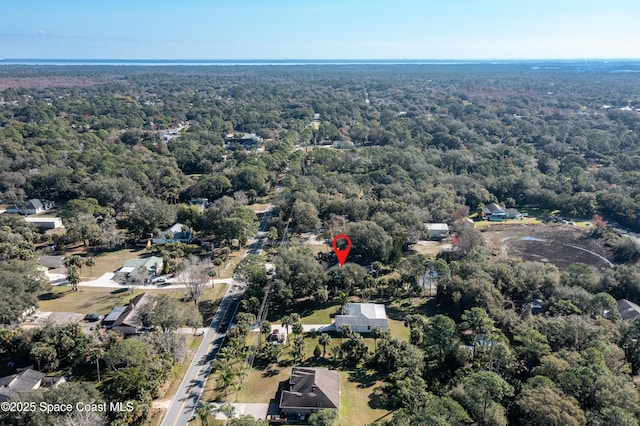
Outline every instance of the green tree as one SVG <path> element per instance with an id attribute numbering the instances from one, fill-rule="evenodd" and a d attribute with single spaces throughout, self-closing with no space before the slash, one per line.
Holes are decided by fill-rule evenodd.
<path id="1" fill-rule="evenodd" d="M 196 408 L 196 414 L 200 420 L 201 424 L 205 426 L 209 426 L 209 420 L 211 416 L 212 406 L 209 402 L 204 402 Z"/>
<path id="2" fill-rule="evenodd" d="M 381 328 L 377 326 L 373 326 L 370 332 L 370 337 L 374 339 L 375 349 L 377 349 L 377 340 L 383 336 L 383 332 Z"/>
<path id="3" fill-rule="evenodd" d="M 368 221 L 361 221 L 349 224 L 348 235 L 352 243 L 351 254 L 358 255 L 366 262 L 380 261 L 383 262 L 387 260 L 390 252 L 391 239 L 387 234 L 383 228 L 374 222 Z"/>
<path id="4" fill-rule="evenodd" d="M 95 363 L 97 374 L 97 379 L 99 383 L 101 381 L 100 370 L 100 361 L 105 357 L 105 352 L 103 348 L 99 346 L 93 346 L 88 349 L 86 353 L 86 361 L 91 363 Z"/>
<path id="5" fill-rule="evenodd" d="M 281 327 L 285 327 L 286 331 L 287 339 L 287 345 L 289 345 L 289 327 L 294 323 L 289 315 L 286 315 L 281 318 Z"/>
<path id="6" fill-rule="evenodd" d="M 322 345 L 323 351 L 322 356 L 325 357 L 326 355 L 326 349 L 331 343 L 331 337 L 328 333 L 323 333 L 319 336 L 318 340 L 320 345 Z"/>
<path id="7" fill-rule="evenodd" d="M 334 301 L 340 305 L 340 311 L 341 315 L 345 314 L 346 305 L 348 304 L 350 299 L 349 294 L 343 291 L 341 291 L 334 297 Z"/>
<path id="8" fill-rule="evenodd" d="M 74 291 L 78 291 L 78 285 L 80 281 L 80 271 L 78 267 L 74 265 L 72 265 L 67 268 L 67 281 L 71 284 L 73 292 Z"/>
<path id="9" fill-rule="evenodd" d="M 458 339 L 455 322 L 450 318 L 441 314 L 437 314 L 428 320 L 424 327 L 424 336 L 423 340 L 427 356 L 436 359 L 438 363 L 444 362 L 446 355 L 454 351 L 457 346 Z"/>
<path id="10" fill-rule="evenodd" d="M 268 321 L 265 320 L 261 322 L 260 327 L 260 333 L 263 334 L 267 337 L 267 339 L 271 332 L 271 323 Z M 266 344 L 266 340 L 265 338 L 265 342 Z"/>
<path id="11" fill-rule="evenodd" d="M 22 316 L 24 312 L 36 305 L 38 301 L 37 296 L 49 289 L 50 285 L 43 272 L 39 269 L 35 263 L 18 260 L 9 260 L 0 263 L 0 287 L 3 291 L 0 294 L 0 322 L 6 324 L 18 320 Z"/>
<path id="12" fill-rule="evenodd" d="M 488 371 L 478 371 L 470 374 L 462 380 L 462 387 L 466 395 L 465 403 L 473 414 L 475 418 L 485 424 L 491 424 L 492 421 L 497 420 L 502 423 L 503 414 L 495 417 L 494 410 L 499 407 L 500 402 L 506 397 L 514 395 L 514 388 L 510 385 L 496 373 Z"/>
<path id="13" fill-rule="evenodd" d="M 302 361 L 304 357 L 304 353 L 306 346 L 306 342 L 303 336 L 301 335 L 300 335 L 295 337 L 294 342 L 294 348 L 292 352 L 294 358 L 297 362 L 301 362 Z"/>
<path id="14" fill-rule="evenodd" d="M 586 424 L 586 418 L 584 413 L 575 399 L 569 396 L 563 394 L 554 389 L 546 387 L 531 388 L 524 389 L 518 397 L 516 403 L 521 414 L 517 422 L 525 426 L 553 426 L 558 425 L 577 426 Z"/>
<path id="15" fill-rule="evenodd" d="M 95 259 L 92 257 L 90 257 L 85 260 L 85 264 L 90 270 L 90 279 L 92 276 L 92 269 L 95 265 Z"/>
<path id="16" fill-rule="evenodd" d="M 514 329 L 514 334 L 513 338 L 514 344 L 514 348 L 519 359 L 523 361 L 528 368 L 532 368 L 544 357 L 550 354 L 551 350 L 546 336 L 541 333 L 532 326 L 522 323 Z"/>
<path id="17" fill-rule="evenodd" d="M 291 215 L 294 221 L 296 230 L 299 233 L 308 232 L 320 228 L 321 224 L 320 220 L 318 217 L 318 209 L 311 203 L 300 200 L 296 200 L 293 205 Z"/>
<path id="18" fill-rule="evenodd" d="M 31 346 L 30 356 L 37 361 L 38 365 L 38 370 L 41 370 L 42 365 L 44 362 L 45 369 L 48 370 L 54 369 L 58 366 L 59 361 L 57 357 L 58 355 L 54 346 L 44 342 L 36 342 Z"/>
<path id="19" fill-rule="evenodd" d="M 333 426 L 336 421 L 338 416 L 336 410 L 332 409 L 320 409 L 320 410 L 310 415 L 308 421 L 310 426 Z"/>

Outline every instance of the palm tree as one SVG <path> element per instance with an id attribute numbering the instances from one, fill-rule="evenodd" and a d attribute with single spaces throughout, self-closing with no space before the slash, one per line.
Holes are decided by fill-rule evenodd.
<path id="1" fill-rule="evenodd" d="M 105 353 L 103 347 L 96 346 L 89 349 L 86 355 L 86 360 L 89 362 L 95 362 L 97 371 L 97 379 L 99 383 L 101 381 L 100 370 L 100 360 L 104 358 Z"/>
<path id="2" fill-rule="evenodd" d="M 304 331 L 303 325 L 299 322 L 295 322 L 292 326 L 292 332 L 296 335 L 302 335 Z"/>
<path id="3" fill-rule="evenodd" d="M 375 347 L 377 350 L 377 339 L 382 337 L 383 335 L 382 329 L 380 327 L 376 326 L 375 326 L 371 329 L 370 336 L 370 337 L 374 339 Z"/>
<path id="4" fill-rule="evenodd" d="M 228 392 L 228 386 L 232 384 L 235 376 L 234 372 L 229 369 L 225 369 L 223 370 L 219 370 L 218 373 L 218 382 L 219 386 L 222 386 L 224 390 L 224 395 L 226 396 Z"/>
<path id="5" fill-rule="evenodd" d="M 209 425 L 209 418 L 211 413 L 212 407 L 210 403 L 209 402 L 205 402 L 195 410 L 197 415 L 200 419 L 202 425 L 207 426 Z"/>
<path id="6" fill-rule="evenodd" d="M 342 291 L 337 294 L 337 295 L 334 299 L 340 306 L 340 311 L 342 315 L 344 315 L 346 306 L 349 302 L 349 296 L 347 292 Z"/>
<path id="7" fill-rule="evenodd" d="M 341 336 L 341 344 L 344 338 L 350 336 L 351 332 L 351 330 L 350 326 L 345 324 L 340 326 L 338 331 L 340 332 Z"/>
<path id="8" fill-rule="evenodd" d="M 282 327 L 285 327 L 287 336 L 286 337 L 287 341 L 287 345 L 290 345 L 289 338 L 289 326 L 293 324 L 292 318 L 289 316 L 287 315 L 282 317 L 281 322 Z"/>
<path id="9" fill-rule="evenodd" d="M 323 358 L 325 357 L 326 353 L 326 348 L 331 342 L 331 336 L 326 333 L 322 333 L 319 337 L 318 340 L 320 344 L 323 348 Z"/>
<path id="10" fill-rule="evenodd" d="M 95 266 L 95 261 L 93 257 L 90 257 L 85 260 L 85 264 L 90 270 L 90 278 L 92 278 L 92 267 Z"/>
<path id="11" fill-rule="evenodd" d="M 299 335 L 301 336 L 296 336 L 294 342 L 294 349 L 293 351 L 294 359 L 298 361 L 299 363 L 304 357 L 304 351 L 306 347 L 306 343 L 303 336 Z"/>
<path id="12" fill-rule="evenodd" d="M 264 334 L 268 336 L 270 334 L 271 330 L 271 324 L 270 322 L 265 320 L 266 321 L 262 321 L 260 325 L 260 331 L 261 335 Z M 265 338 L 265 344 L 267 340 Z"/>

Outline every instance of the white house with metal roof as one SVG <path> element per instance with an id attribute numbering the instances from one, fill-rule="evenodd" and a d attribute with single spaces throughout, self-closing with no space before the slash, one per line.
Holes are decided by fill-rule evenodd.
<path id="1" fill-rule="evenodd" d="M 366 333 L 370 332 L 372 328 L 377 326 L 385 332 L 388 328 L 388 321 L 385 306 L 381 304 L 365 303 L 348 303 L 345 308 L 346 315 L 336 315 L 334 323 L 337 330 L 343 325 L 349 326 L 352 331 L 360 333 Z"/>

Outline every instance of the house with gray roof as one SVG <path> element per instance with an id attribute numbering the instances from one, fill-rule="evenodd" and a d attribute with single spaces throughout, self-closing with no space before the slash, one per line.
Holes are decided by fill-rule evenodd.
<path id="1" fill-rule="evenodd" d="M 55 204 L 54 202 L 46 200 L 35 199 L 31 199 L 23 204 L 17 204 L 11 205 L 6 209 L 6 213 L 13 213 L 25 215 L 30 215 L 37 214 L 43 211 L 53 208 Z"/>
<path id="2" fill-rule="evenodd" d="M 370 332 L 372 328 L 377 326 L 385 332 L 388 328 L 388 320 L 386 314 L 385 306 L 381 304 L 365 303 L 348 303 L 345 307 L 346 315 L 336 315 L 334 320 L 335 328 L 338 329 L 343 325 L 348 325 L 353 332 L 364 333 Z"/>
<path id="3" fill-rule="evenodd" d="M 153 244 L 175 243 L 173 242 L 187 243 L 191 243 L 193 238 L 193 234 L 188 226 L 184 225 L 180 223 L 177 223 L 169 228 L 162 231 L 158 237 L 152 239 Z"/>
<path id="4" fill-rule="evenodd" d="M 640 306 L 628 300 L 624 299 L 619 299 L 621 300 L 617 300 L 617 304 L 618 310 L 624 322 L 628 320 L 631 321 L 636 320 L 640 315 Z"/>
<path id="5" fill-rule="evenodd" d="M 28 392 L 39 389 L 42 387 L 54 387 L 66 381 L 63 377 L 47 377 L 44 373 L 28 368 L 16 374 L 14 374 L 0 378 L 0 402 L 6 401 L 18 395 L 19 393 Z"/>
<path id="6" fill-rule="evenodd" d="M 145 292 L 133 298 L 112 324 L 111 329 L 126 335 L 132 335 L 137 333 L 144 325 L 142 319 L 143 307 L 144 307 L 155 302 L 155 297 L 151 294 Z"/>
<path id="7" fill-rule="evenodd" d="M 124 262 L 123 267 L 118 271 L 121 273 L 127 275 L 134 271 L 137 267 L 145 267 L 147 271 L 151 274 L 157 275 L 161 273 L 163 265 L 163 261 L 162 257 L 154 256 L 144 258 L 136 259 L 128 259 Z"/>
<path id="8" fill-rule="evenodd" d="M 339 376 L 337 371 L 324 368 L 293 367 L 289 382 L 289 390 L 282 390 L 279 406 L 281 412 L 289 414 L 302 414 L 306 415 L 316 412 L 321 409 L 338 409 L 340 392 L 339 385 Z"/>

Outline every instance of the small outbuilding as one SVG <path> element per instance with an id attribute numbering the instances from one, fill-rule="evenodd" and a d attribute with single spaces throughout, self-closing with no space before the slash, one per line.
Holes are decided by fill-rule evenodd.
<path id="1" fill-rule="evenodd" d="M 62 219 L 58 217 L 33 216 L 32 216 L 30 217 L 26 217 L 23 219 L 27 222 L 35 224 L 38 227 L 44 229 L 56 229 L 64 227 L 63 224 Z"/>
<path id="2" fill-rule="evenodd" d="M 424 223 L 425 226 L 428 232 L 431 239 L 438 239 L 438 240 L 446 238 L 449 234 L 450 230 L 448 225 L 445 223 Z"/>

